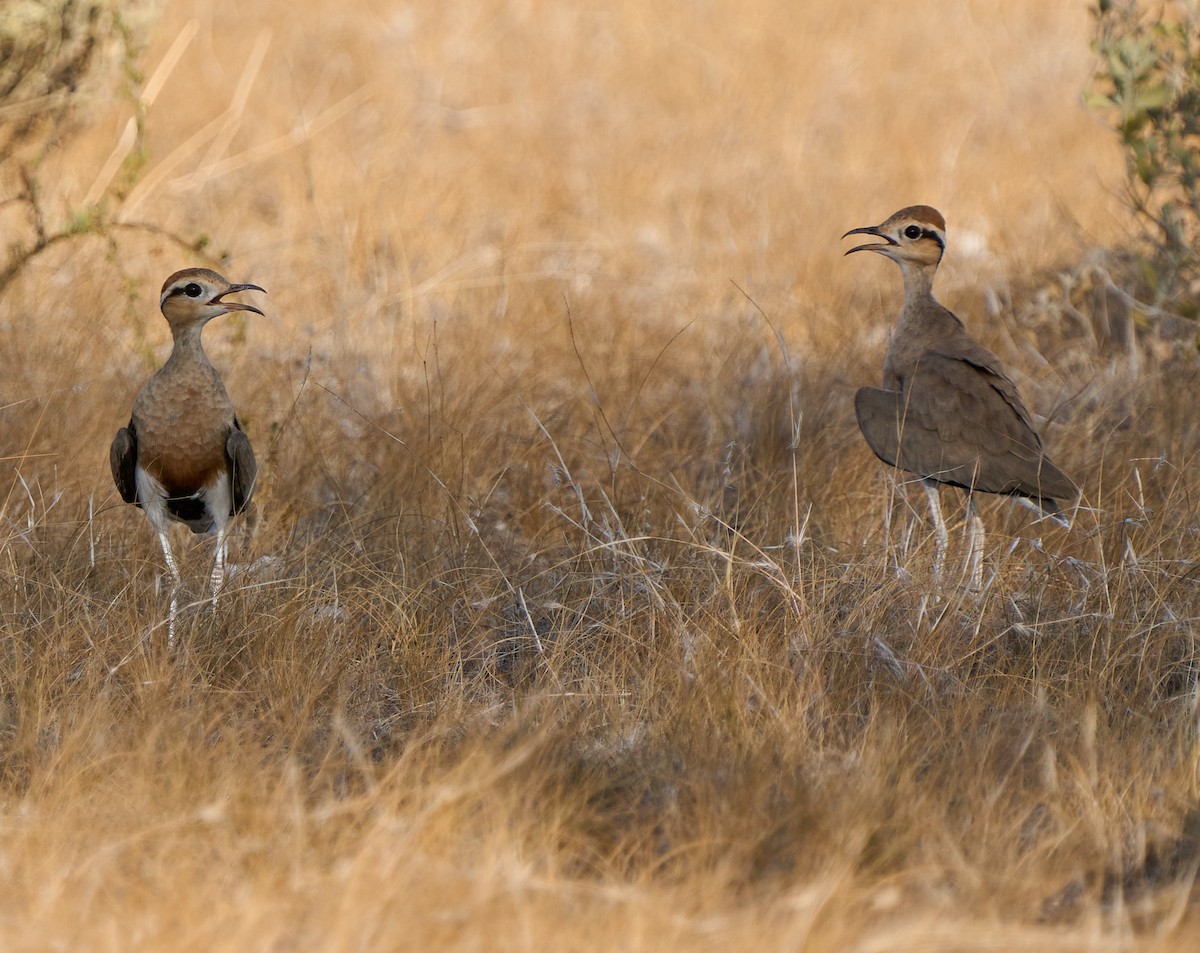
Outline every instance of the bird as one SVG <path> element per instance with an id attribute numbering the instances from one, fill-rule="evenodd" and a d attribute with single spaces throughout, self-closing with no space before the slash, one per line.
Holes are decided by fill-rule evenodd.
<path id="1" fill-rule="evenodd" d="M 856 420 L 869 447 L 884 463 L 919 476 L 927 496 L 938 542 L 933 575 L 939 579 L 949 538 L 938 500 L 938 487 L 945 484 L 965 491 L 970 537 L 970 573 L 974 589 L 981 589 L 984 529 L 972 496 L 976 491 L 1011 496 L 1045 517 L 1069 526 L 1058 502 L 1076 499 L 1078 487 L 1050 460 L 1016 387 L 996 355 L 971 338 L 960 319 L 936 300 L 931 287 L 946 246 L 946 227 L 942 213 L 925 204 L 902 208 L 879 225 L 851 229 L 842 236 L 872 235 L 883 241 L 857 245 L 844 254 L 872 251 L 897 263 L 904 281 L 904 304 L 890 339 L 884 362 L 882 387 L 861 387 L 855 394 Z"/>
<path id="2" fill-rule="evenodd" d="M 173 583 L 168 638 L 173 639 L 180 573 L 166 532 L 171 521 L 182 523 L 198 534 L 216 532 L 216 552 L 210 579 L 213 607 L 224 582 L 227 532 L 232 518 L 246 509 L 254 492 L 257 470 L 255 455 L 221 379 L 202 348 L 202 330 L 209 320 L 233 311 L 264 313 L 253 305 L 223 299 L 237 292 L 266 290 L 256 284 L 234 284 L 208 268 L 187 268 L 169 275 L 161 289 L 160 308 L 172 332 L 173 347 L 167 362 L 147 380 L 134 400 L 129 425 L 119 428 L 109 450 L 112 475 L 122 500 L 142 508 L 158 536 Z"/>

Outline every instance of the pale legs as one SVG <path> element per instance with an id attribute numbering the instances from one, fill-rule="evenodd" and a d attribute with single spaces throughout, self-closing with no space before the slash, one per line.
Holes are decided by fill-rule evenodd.
<path id="1" fill-rule="evenodd" d="M 967 497 L 965 518 L 967 522 L 968 544 L 967 569 L 972 590 L 978 591 L 982 589 L 982 562 L 985 539 L 985 528 L 974 504 L 972 496 L 968 492 Z M 935 581 L 940 583 L 948 545 L 948 531 L 940 506 L 938 483 L 931 480 L 922 480 L 921 484 L 926 494 L 935 531 L 936 551 L 933 572 Z"/>
<path id="2" fill-rule="evenodd" d="M 212 606 L 215 611 L 219 592 L 224 585 L 228 527 L 222 524 L 217 531 L 216 551 L 214 565 L 210 577 L 210 584 L 212 592 Z"/>
<path id="3" fill-rule="evenodd" d="M 985 531 L 983 523 L 977 512 L 972 496 L 968 492 L 966 507 L 966 518 L 968 522 L 968 534 L 969 547 L 968 564 L 972 589 L 976 592 L 982 591 L 982 562 L 985 538 Z"/>
<path id="4" fill-rule="evenodd" d="M 921 480 L 921 484 L 926 494 L 931 515 L 935 528 L 936 552 L 933 570 L 935 582 L 940 583 L 943 566 L 948 545 L 948 532 L 941 510 L 939 498 L 939 484 L 932 480 Z"/>
<path id="5" fill-rule="evenodd" d="M 175 634 L 175 627 L 178 605 L 178 592 L 181 581 L 181 576 L 173 555 L 165 529 L 159 527 L 158 536 L 172 580 L 170 599 L 167 640 L 168 648 L 172 646 Z"/>
<path id="6" fill-rule="evenodd" d="M 158 536 L 172 581 L 170 599 L 167 642 L 169 648 L 173 645 L 175 634 L 178 611 L 178 595 L 181 582 L 181 576 L 166 531 L 159 529 Z M 216 549 L 214 565 L 210 575 L 211 603 L 214 612 L 216 607 L 219 593 L 223 587 L 225 579 L 228 525 L 221 525 L 217 531 Z"/>

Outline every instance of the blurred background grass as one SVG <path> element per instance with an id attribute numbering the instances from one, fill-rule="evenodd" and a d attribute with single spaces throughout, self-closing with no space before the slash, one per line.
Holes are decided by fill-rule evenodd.
<path id="1" fill-rule="evenodd" d="M 110 31 L 60 117 L 10 153 L 11 194 L 38 193 L 0 207 L 9 249 L 61 231 L 72 233 L 28 258 L 0 296 L 0 458 L 4 459 L 0 679 L 0 866 L 11 888 L 0 903 L 6 949 L 871 949 L 1189 949 L 1194 927 L 1196 504 L 1195 349 L 1149 335 L 1111 334 L 1103 267 L 1134 235 L 1117 138 L 1079 99 L 1096 67 L 1087 5 L 1016 0 L 891 6 L 777 2 L 664 4 L 197 2 L 125 10 L 126 39 Z M 902 289 L 890 265 L 842 258 L 841 233 L 919 201 L 942 209 L 951 230 L 938 293 L 1009 365 L 1059 462 L 1083 484 L 1089 506 L 1071 533 L 1035 526 L 1002 502 L 989 503 L 988 591 L 930 593 L 930 531 L 917 493 L 912 515 L 856 432 L 849 396 L 877 376 Z M 161 556 L 142 515 L 118 501 L 104 459 L 111 436 L 170 344 L 155 294 L 170 271 L 202 262 L 268 289 L 267 319 L 222 318 L 205 336 L 262 461 L 258 511 L 233 547 L 241 568 L 216 615 L 189 610 L 179 652 L 165 653 Z M 197 541 L 186 558 L 197 601 L 212 546 Z"/>

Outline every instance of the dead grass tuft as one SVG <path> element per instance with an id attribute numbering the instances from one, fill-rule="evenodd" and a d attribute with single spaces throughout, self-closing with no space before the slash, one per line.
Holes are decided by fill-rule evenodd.
<path id="1" fill-rule="evenodd" d="M 1195 351 L 1123 306 L 1112 260 L 1085 253 L 1123 238 L 1117 146 L 1077 101 L 1090 69 L 1085 10 L 1030 0 L 860 9 L 785 3 L 575 6 L 490 2 L 344 10 L 336 26 L 318 3 L 165 8 L 146 59 L 179 58 L 146 117 L 150 159 L 120 213 L 209 240 L 230 278 L 268 287 L 268 319 L 214 324 L 206 339 L 263 462 L 257 512 L 233 545 L 237 572 L 215 615 L 203 601 L 211 544 L 188 541 L 179 651 L 166 654 L 161 559 L 140 513 L 118 502 L 104 463 L 109 439 L 167 344 L 152 293 L 181 256 L 153 233 L 79 238 L 39 253 L 0 299 L 0 739 L 0 931 L 5 949 L 252 949 L 1189 950 L 1195 927 L 1199 483 Z M 852 419 L 853 388 L 876 379 L 900 283 L 888 267 L 842 259 L 837 235 L 918 200 L 945 210 L 952 233 L 938 292 L 1011 367 L 1057 461 L 1086 488 L 1074 531 L 1029 523 L 1027 511 L 989 502 L 984 593 L 931 587 L 931 536 L 920 494 L 895 485 L 865 448 Z M 85 133 L 43 162 L 44 208 L 63 217 L 87 195 L 127 116 L 101 101 Z"/>

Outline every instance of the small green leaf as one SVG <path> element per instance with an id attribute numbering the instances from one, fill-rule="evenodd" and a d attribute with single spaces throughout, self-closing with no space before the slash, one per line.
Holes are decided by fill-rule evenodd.
<path id="1" fill-rule="evenodd" d="M 1134 99 L 1134 105 L 1136 109 L 1143 110 L 1159 109 L 1167 104 L 1172 99 L 1172 90 L 1166 83 L 1159 83 L 1153 86 L 1139 90 Z"/>

